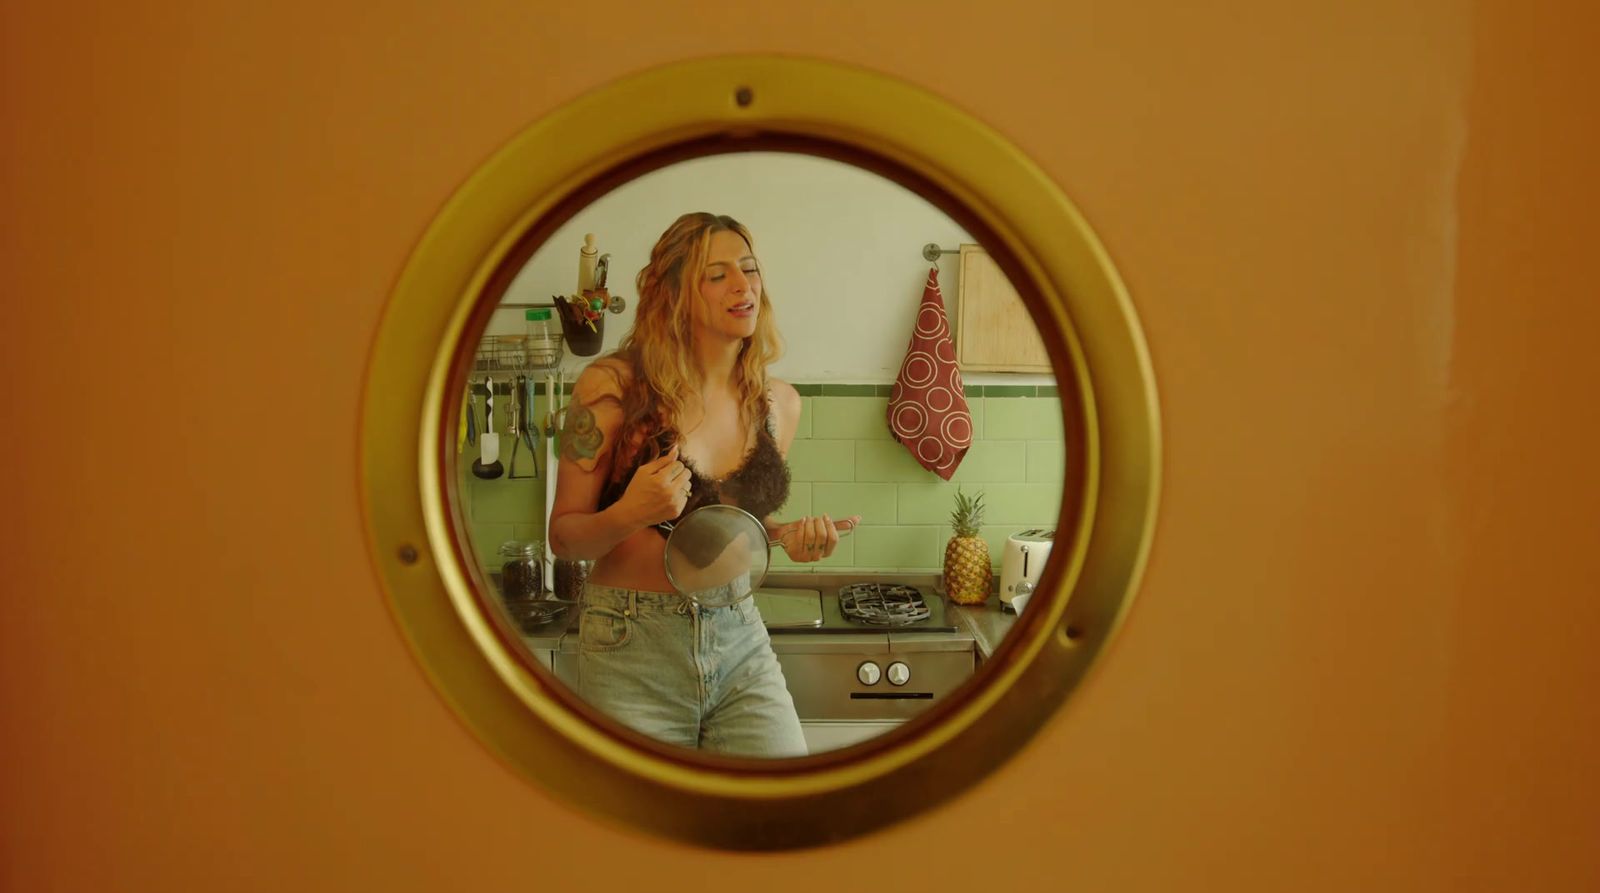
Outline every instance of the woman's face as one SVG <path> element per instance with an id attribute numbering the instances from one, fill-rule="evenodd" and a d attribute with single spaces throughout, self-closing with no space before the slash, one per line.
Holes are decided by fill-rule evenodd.
<path id="1" fill-rule="evenodd" d="M 701 274 L 699 285 L 699 299 L 693 303 L 697 331 L 702 334 L 729 340 L 740 340 L 754 335 L 760 306 L 761 280 L 756 260 L 749 246 L 738 233 L 726 230 L 712 234 L 707 263 Z"/>

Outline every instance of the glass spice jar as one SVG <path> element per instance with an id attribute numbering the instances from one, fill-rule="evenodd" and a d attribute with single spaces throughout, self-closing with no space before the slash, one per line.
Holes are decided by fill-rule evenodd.
<path id="1" fill-rule="evenodd" d="M 510 599 L 538 597 L 542 592 L 541 555 L 541 544 L 537 542 L 521 541 L 506 541 L 498 550 L 502 560 L 501 575 L 501 590 L 503 597 Z"/>

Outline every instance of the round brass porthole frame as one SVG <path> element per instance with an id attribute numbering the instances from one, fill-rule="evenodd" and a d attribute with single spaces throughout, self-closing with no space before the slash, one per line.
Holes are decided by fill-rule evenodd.
<path id="1" fill-rule="evenodd" d="M 950 799 L 1021 748 L 1076 686 L 1124 618 L 1141 577 L 1153 530 L 1159 487 L 1159 424 L 1153 373 L 1135 313 L 1115 269 L 1088 225 L 1054 183 L 1007 140 L 944 100 L 886 76 L 829 62 L 775 57 L 727 57 L 682 63 L 631 76 L 574 100 L 530 126 L 482 166 L 454 195 L 425 232 L 398 281 L 374 344 L 363 400 L 361 458 L 363 508 L 372 555 L 398 622 L 433 684 L 480 739 L 518 771 L 599 817 L 686 842 L 725 849 L 779 849 L 819 845 L 862 834 Z M 845 751 L 797 760 L 756 762 L 712 758 L 656 745 L 590 712 L 544 670 L 535 670 L 483 611 L 446 502 L 443 421 L 458 404 L 447 394 L 486 285 L 516 244 L 574 192 L 633 159 L 709 139 L 756 140 L 764 136 L 832 145 L 912 172 L 962 207 L 1029 305 L 1056 365 L 1078 490 L 1063 499 L 1063 529 L 1039 593 L 982 673 L 932 719 Z"/>

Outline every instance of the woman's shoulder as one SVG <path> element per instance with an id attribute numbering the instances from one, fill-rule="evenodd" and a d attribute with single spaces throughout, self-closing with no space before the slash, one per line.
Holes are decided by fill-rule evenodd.
<path id="1" fill-rule="evenodd" d="M 627 359 L 613 355 L 600 358 L 588 365 L 579 375 L 573 386 L 574 398 L 587 402 L 606 397 L 620 398 L 633 381 L 634 367 Z"/>
<path id="2" fill-rule="evenodd" d="M 800 395 L 794 386 L 783 380 L 768 377 L 768 389 L 774 404 L 779 410 L 791 409 L 797 412 L 800 407 Z"/>
<path id="3" fill-rule="evenodd" d="M 772 412 L 778 419 L 781 430 L 792 432 L 796 427 L 801 411 L 801 398 L 794 386 L 780 379 L 768 378 L 768 391 L 770 395 Z"/>

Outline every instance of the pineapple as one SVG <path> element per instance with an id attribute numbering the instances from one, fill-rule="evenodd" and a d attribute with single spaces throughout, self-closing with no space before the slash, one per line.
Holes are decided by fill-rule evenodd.
<path id="1" fill-rule="evenodd" d="M 950 519 L 955 535 L 948 540 L 943 564 L 944 584 L 947 596 L 957 604 L 978 605 L 987 601 L 991 583 L 991 566 L 988 545 L 979 535 L 984 510 L 982 492 L 974 497 L 966 497 L 958 487 L 955 508 Z"/>

